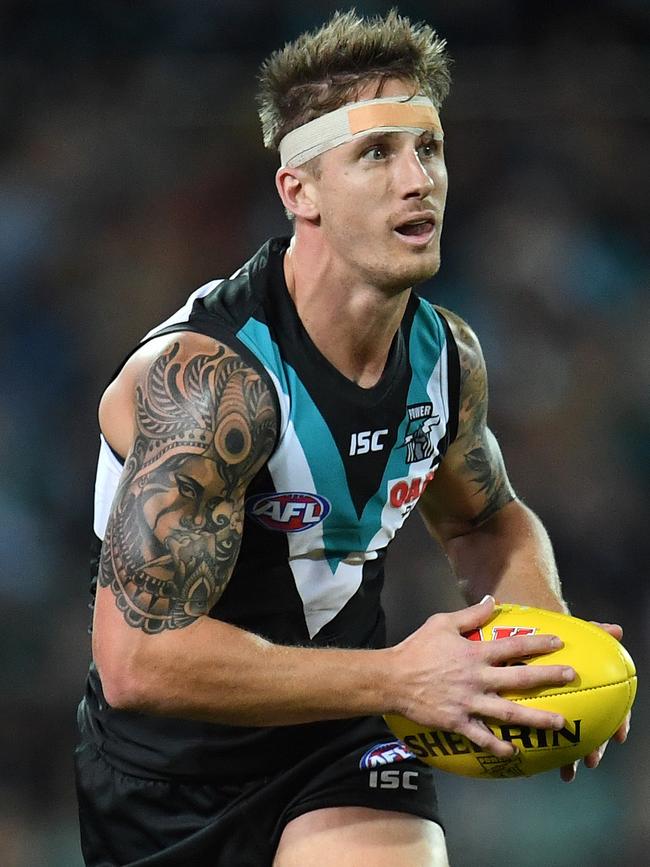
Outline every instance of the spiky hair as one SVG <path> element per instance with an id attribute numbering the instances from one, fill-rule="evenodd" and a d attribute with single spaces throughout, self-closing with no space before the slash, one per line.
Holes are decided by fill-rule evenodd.
<path id="1" fill-rule="evenodd" d="M 377 81 L 376 96 L 380 96 L 384 82 L 390 78 L 402 78 L 415 92 L 429 96 L 439 109 L 448 92 L 450 85 L 450 59 L 445 49 L 445 43 L 430 26 L 422 23 L 414 24 L 393 9 L 385 17 L 360 18 L 354 9 L 346 12 L 336 12 L 329 21 L 316 31 L 305 33 L 270 56 L 263 64 L 260 71 L 259 111 L 265 147 L 275 149 L 288 132 L 309 121 L 354 100 L 367 82 Z"/>

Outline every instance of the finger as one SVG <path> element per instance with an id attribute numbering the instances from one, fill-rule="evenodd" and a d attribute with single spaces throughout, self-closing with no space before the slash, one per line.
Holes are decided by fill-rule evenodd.
<path id="1" fill-rule="evenodd" d="M 493 664 L 498 664 L 553 652 L 563 647 L 563 643 L 557 636 L 549 635 L 529 635 L 527 636 L 516 636 L 483 643 L 488 660 Z"/>
<path id="2" fill-rule="evenodd" d="M 481 719 L 470 719 L 463 727 L 459 728 L 459 733 L 465 736 L 475 744 L 485 750 L 497 756 L 507 758 L 513 757 L 519 751 L 512 743 L 498 739 Z"/>
<path id="3" fill-rule="evenodd" d="M 562 685 L 574 680 L 576 676 L 575 670 L 568 666 L 519 665 L 519 666 L 496 667 L 492 666 L 488 669 L 489 674 L 486 678 L 486 684 L 490 690 L 497 692 L 526 690 L 545 686 Z"/>
<path id="4" fill-rule="evenodd" d="M 481 626 L 489 619 L 493 612 L 496 604 L 493 596 L 487 595 L 478 603 L 450 614 L 451 620 L 458 629 L 460 633 L 468 632 Z"/>
<path id="5" fill-rule="evenodd" d="M 613 737 L 616 742 L 620 744 L 624 744 L 628 736 L 630 729 L 630 725 L 631 715 L 629 712 L 619 729 L 614 733 Z"/>
<path id="6" fill-rule="evenodd" d="M 482 717 L 489 718 L 514 726 L 525 726 L 533 728 L 559 730 L 565 726 L 565 719 L 561 715 L 551 712 L 518 704 L 496 696 L 482 696 L 476 702 L 476 710 Z"/>
<path id="7" fill-rule="evenodd" d="M 598 767 L 607 747 L 609 741 L 607 741 L 583 759 L 586 768 L 593 769 Z"/>
<path id="8" fill-rule="evenodd" d="M 567 765 L 560 768 L 560 773 L 561 779 L 565 782 L 570 783 L 575 779 L 577 772 L 579 762 L 577 761 Z"/>
<path id="9" fill-rule="evenodd" d="M 607 623 L 603 623 L 595 621 L 590 621 L 593 625 L 597 626 L 602 629 L 615 638 L 619 641 L 623 638 L 623 628 L 618 624 Z"/>

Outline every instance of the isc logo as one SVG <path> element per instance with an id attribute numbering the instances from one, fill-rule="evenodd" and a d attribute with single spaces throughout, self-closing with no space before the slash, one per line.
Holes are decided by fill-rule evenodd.
<path id="1" fill-rule="evenodd" d="M 331 509 L 331 504 L 326 498 L 319 495 L 305 492 L 279 492 L 274 494 L 268 493 L 259 495 L 249 498 L 246 502 L 246 513 L 266 528 L 274 531 L 291 533 L 304 531 L 322 522 L 327 516 Z"/>
<path id="2" fill-rule="evenodd" d="M 380 442 L 381 438 L 388 434 L 388 429 L 373 431 L 364 431 L 351 434 L 349 455 L 352 456 L 365 454 L 369 452 L 375 452 L 383 450 L 384 444 Z"/>
<path id="3" fill-rule="evenodd" d="M 402 788 L 412 790 L 418 790 L 418 777 L 419 773 L 416 771 L 404 771 L 397 769 L 391 769 L 387 770 L 372 770 L 369 774 L 369 787 L 374 788 L 391 789 Z"/>

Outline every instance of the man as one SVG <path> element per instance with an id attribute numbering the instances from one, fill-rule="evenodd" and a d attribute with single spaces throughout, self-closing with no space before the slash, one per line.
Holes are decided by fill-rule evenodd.
<path id="1" fill-rule="evenodd" d="M 482 720 L 487 717 L 543 728 L 560 728 L 560 716 L 505 701 L 498 691 L 571 681 L 574 671 L 560 666 L 503 666 L 504 662 L 559 647 L 554 636 L 517 637 L 486 644 L 467 641 L 462 634 L 487 622 L 497 597 L 565 611 L 548 536 L 538 520 L 511 491 L 498 445 L 487 427 L 486 370 L 477 338 L 461 319 L 416 297 L 411 287 L 438 271 L 447 182 L 439 114 L 450 81 L 444 45 L 430 29 L 395 15 L 366 22 L 347 12 L 274 54 L 262 69 L 261 113 L 265 144 L 280 151 L 277 191 L 294 224 L 293 238 L 271 240 L 231 279 L 207 284 L 135 350 L 106 391 L 99 406 L 102 443 L 97 476 L 95 530 L 102 542 L 94 611 L 93 662 L 79 715 L 82 739 L 77 758 L 82 843 L 87 864 L 350 867 L 367 861 L 377 867 L 421 867 L 448 863 L 430 770 L 390 734 L 380 715 L 398 712 L 428 726 L 460 732 L 496 755 L 509 756 L 514 748 L 496 738 Z M 386 649 L 380 595 L 387 546 L 416 504 L 449 558 L 471 606 L 455 613 L 435 615 L 402 643 Z M 393 790 L 370 785 L 371 754 L 396 765 L 401 784 Z"/>

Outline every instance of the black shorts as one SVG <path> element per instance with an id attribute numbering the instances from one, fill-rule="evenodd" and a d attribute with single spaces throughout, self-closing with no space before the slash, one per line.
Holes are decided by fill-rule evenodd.
<path id="1" fill-rule="evenodd" d="M 215 783 L 164 781 L 126 774 L 110 765 L 94 744 L 86 743 L 76 750 L 76 770 L 82 849 L 87 867 L 115 867 L 119 865 L 151 867 L 270 867 L 283 829 L 295 817 L 320 808 L 338 806 L 360 806 L 408 813 L 439 822 L 432 769 L 418 761 L 389 731 L 380 718 L 364 718 L 353 724 L 344 736 L 326 744 L 281 773 L 237 786 Z"/>

